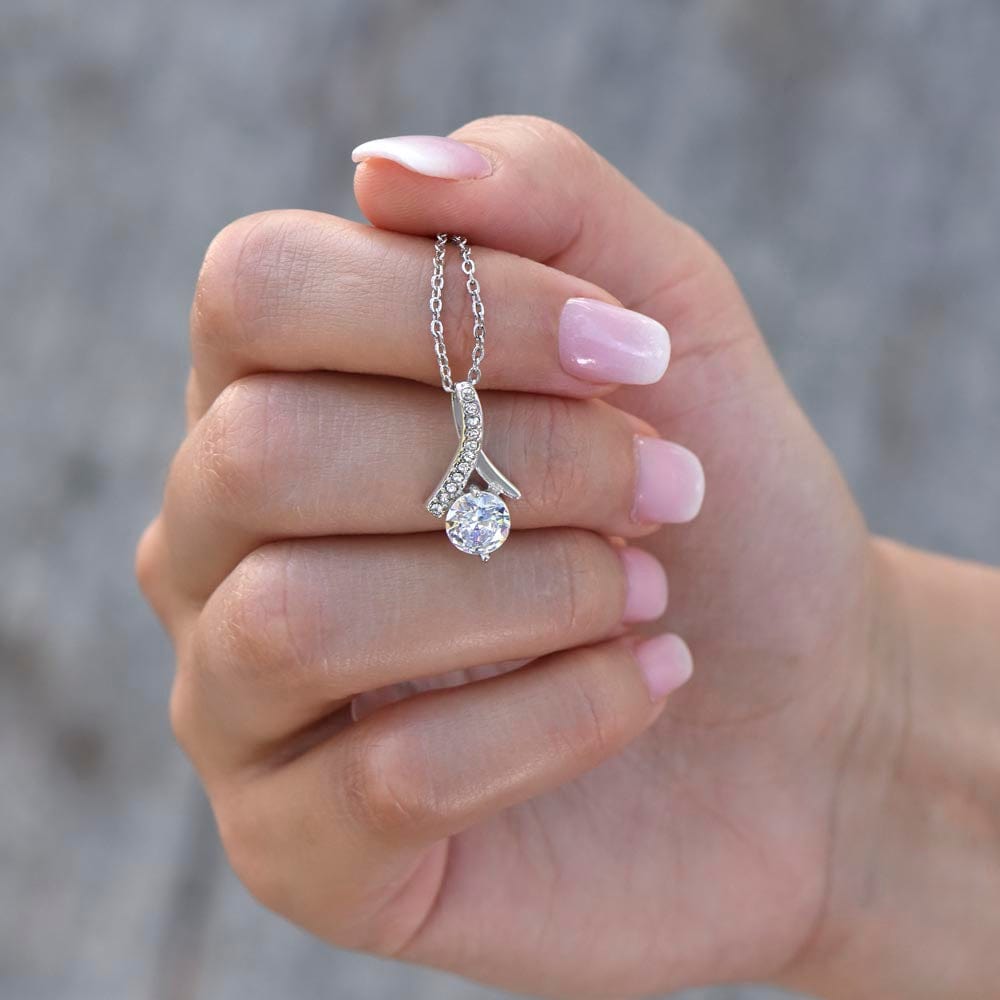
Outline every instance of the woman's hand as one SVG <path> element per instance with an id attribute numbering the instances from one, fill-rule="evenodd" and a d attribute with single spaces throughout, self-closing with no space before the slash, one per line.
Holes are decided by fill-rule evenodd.
<path id="1" fill-rule="evenodd" d="M 172 468 L 163 511 L 140 543 L 138 576 L 175 640 L 179 666 L 171 712 L 178 737 L 204 778 L 233 867 L 258 899 L 329 941 L 442 967 L 518 990 L 573 997 L 641 994 L 701 982 L 755 978 L 811 983 L 848 936 L 868 828 L 858 791 L 888 780 L 900 734 L 890 576 L 830 456 L 787 391 L 731 275 L 702 238 L 658 209 L 575 136 L 544 120 L 505 118 L 472 123 L 456 135 L 486 157 L 431 144 L 387 150 L 433 178 L 388 161 L 378 145 L 357 172 L 357 198 L 375 230 L 314 213 L 273 212 L 235 222 L 210 247 L 195 295 L 189 434 Z M 489 453 L 525 493 L 511 509 L 515 532 L 488 566 L 454 551 L 421 504 L 454 450 L 453 428 L 426 327 L 432 243 L 436 231 L 462 232 L 475 245 L 490 331 L 482 382 Z M 488 663 L 530 660 L 525 669 L 383 707 L 352 723 L 344 707 L 364 691 Z M 466 302 L 453 278 L 446 324 L 456 371 L 468 362 Z M 669 328 L 674 352 L 668 376 L 655 381 L 666 362 L 659 328 L 614 309 L 565 302 L 582 298 L 634 309 Z M 676 631 L 693 649 L 696 677 L 680 691 L 690 663 L 679 638 L 622 639 L 629 625 L 652 618 L 647 635 Z M 690 526 L 655 527 L 692 518 L 701 499 L 700 467 L 709 483 L 703 511 Z M 665 594 L 659 570 L 649 552 L 670 574 L 670 610 L 660 624 Z"/>

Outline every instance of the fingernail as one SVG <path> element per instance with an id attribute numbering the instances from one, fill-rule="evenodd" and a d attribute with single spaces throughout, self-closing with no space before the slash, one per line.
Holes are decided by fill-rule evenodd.
<path id="1" fill-rule="evenodd" d="M 657 438 L 638 436 L 634 439 L 637 465 L 635 499 L 632 515 L 635 521 L 652 524 L 683 523 L 692 520 L 701 508 L 705 490 L 705 480 L 703 468 L 697 456 L 683 446 Z"/>
<path id="2" fill-rule="evenodd" d="M 647 640 L 636 647 L 635 655 L 649 692 L 650 697 L 653 702 L 659 701 L 680 687 L 691 678 L 693 667 L 692 656 L 687 645 L 679 636 L 672 634 L 664 634 Z"/>
<path id="3" fill-rule="evenodd" d="M 614 382 L 636 385 L 657 383 L 666 370 L 670 355 L 670 340 L 666 328 L 651 318 L 625 308 L 586 298 L 571 298 L 564 304 L 559 323 L 559 348 L 562 367 L 570 374 L 589 382 Z"/>
<path id="4" fill-rule="evenodd" d="M 361 144 L 352 151 L 352 159 L 356 164 L 371 159 L 384 159 L 392 161 L 415 173 L 429 177 L 454 180 L 482 179 L 492 173 L 492 165 L 486 157 L 474 148 L 456 140 L 444 137 L 414 135 L 376 139 Z"/>
<path id="5" fill-rule="evenodd" d="M 662 616 L 666 609 L 668 597 L 668 587 L 666 573 L 658 560 L 644 550 L 634 547 L 626 547 L 619 552 L 624 567 L 626 582 L 626 599 L 622 622 L 628 624 L 652 621 Z"/>

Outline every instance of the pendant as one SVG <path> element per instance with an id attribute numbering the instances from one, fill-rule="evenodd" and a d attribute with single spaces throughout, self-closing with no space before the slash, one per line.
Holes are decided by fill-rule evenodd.
<path id="1" fill-rule="evenodd" d="M 454 546 L 466 554 L 479 555 L 484 562 L 507 540 L 510 528 L 510 514 L 502 496 L 515 500 L 522 498 L 518 488 L 499 471 L 483 450 L 483 418 L 481 402 L 473 385 L 468 382 L 456 383 L 451 395 L 452 413 L 460 444 L 447 471 L 426 504 L 426 508 L 434 517 L 446 517 L 446 534 Z M 488 489 L 474 485 L 467 489 L 471 476 L 475 473 L 482 479 Z"/>

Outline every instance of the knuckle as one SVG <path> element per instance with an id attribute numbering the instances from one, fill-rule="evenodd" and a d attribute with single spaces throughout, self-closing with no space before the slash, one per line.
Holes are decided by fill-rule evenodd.
<path id="1" fill-rule="evenodd" d="M 269 213 L 261 213 L 240 218 L 226 225 L 211 241 L 205 253 L 196 281 L 192 312 L 191 335 L 193 346 L 219 350 L 231 346 L 237 331 L 237 324 L 235 286 L 243 266 L 245 252 L 251 249 L 250 243 L 258 229 L 268 224 Z"/>
<path id="2" fill-rule="evenodd" d="M 521 428 L 522 461 L 532 470 L 533 487 L 531 501 L 544 511 L 558 511 L 571 517 L 579 506 L 582 497 L 591 497 L 593 491 L 591 475 L 594 462 L 594 448 L 592 435 L 586 433 L 579 420 L 580 410 L 586 403 L 554 397 L 535 397 L 516 404 L 521 411 L 512 418 Z"/>
<path id="3" fill-rule="evenodd" d="M 575 132 L 559 122 L 539 116 L 528 115 L 519 117 L 517 124 L 521 129 L 531 134 L 541 144 L 547 146 L 558 146 L 576 153 L 586 155 L 592 155 L 591 147 Z"/>
<path id="4" fill-rule="evenodd" d="M 280 442 L 288 437 L 288 420 L 282 407 L 274 404 L 278 390 L 276 376 L 252 375 L 238 380 L 225 387 L 199 425 L 193 458 L 194 472 L 203 489 L 207 492 L 213 513 L 242 521 L 258 513 L 257 507 L 265 500 L 269 457 L 280 450 Z"/>
<path id="5" fill-rule="evenodd" d="M 468 127 L 479 131 L 496 132 L 507 134 L 514 131 L 523 133 L 531 140 L 545 146 L 569 147 L 581 152 L 590 152 L 590 148 L 580 136 L 565 125 L 542 116 L 502 114 L 481 118 L 470 123 Z"/>
<path id="6" fill-rule="evenodd" d="M 575 686 L 572 698 L 566 700 L 572 707 L 567 735 L 576 753 L 595 762 L 604 759 L 617 751 L 625 740 L 628 728 L 626 715 L 621 709 L 610 685 L 602 684 L 599 678 L 607 671 L 607 664 L 596 664 L 594 669 L 584 669 L 573 673 Z"/>
<path id="7" fill-rule="evenodd" d="M 229 224 L 213 239 L 206 252 L 196 283 L 191 329 L 193 347 L 239 353 L 263 331 L 273 333 L 288 322 L 288 310 L 295 309 L 297 297 L 286 294 L 289 283 L 306 281 L 311 264 L 310 241 L 303 236 L 313 228 L 301 212 L 274 210 L 243 217 Z"/>
<path id="8" fill-rule="evenodd" d="M 296 893 L 290 877 L 281 862 L 286 852 L 274 849 L 273 833 L 240 794 L 234 794 L 222 801 L 214 801 L 213 806 L 220 839 L 231 869 L 250 894 L 264 907 L 278 913 L 291 913 L 294 906 Z"/>
<path id="9" fill-rule="evenodd" d="M 179 629 L 185 619 L 179 612 L 180 605 L 177 599 L 176 583 L 173 577 L 169 549 L 164 536 L 162 513 L 147 528 L 137 543 L 134 558 L 134 574 L 140 591 L 173 641 L 178 642 Z"/>
<path id="10" fill-rule="evenodd" d="M 298 574 L 292 565 L 294 551 L 287 543 L 273 543 L 259 548 L 242 560 L 213 598 L 213 605 L 198 636 L 198 660 L 201 670 L 220 675 L 220 682 L 271 688 L 286 694 L 314 683 L 317 676 L 331 673 L 323 653 L 324 643 L 319 631 L 327 628 L 330 611 L 317 590 L 299 582 Z"/>
<path id="11" fill-rule="evenodd" d="M 414 735 L 407 729 L 382 727 L 381 731 L 352 742 L 347 752 L 343 773 L 344 785 L 348 808 L 362 829 L 390 839 L 433 830 L 446 819 L 432 772 L 418 746 L 414 746 Z"/>
<path id="12" fill-rule="evenodd" d="M 158 530 L 157 522 L 153 521 L 145 531 L 137 544 L 134 557 L 134 574 L 141 591 L 152 604 L 156 591 L 156 582 L 161 572 L 160 546 L 156 537 Z"/>
<path id="13" fill-rule="evenodd" d="M 609 599 L 608 580 L 617 579 L 610 571 L 609 560 L 610 553 L 606 542 L 586 531 L 569 529 L 556 532 L 553 537 L 553 550 L 546 564 L 550 567 L 559 598 L 551 603 L 564 634 L 581 639 L 599 636 L 614 624 L 618 602 Z"/>

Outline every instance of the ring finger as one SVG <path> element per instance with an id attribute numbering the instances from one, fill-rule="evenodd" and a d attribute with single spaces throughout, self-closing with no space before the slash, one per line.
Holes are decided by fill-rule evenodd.
<path id="1" fill-rule="evenodd" d="M 209 599 L 184 647 L 175 692 L 175 719 L 182 741 L 226 765 L 246 762 L 325 718 L 353 696 L 388 685 L 499 661 L 531 658 L 617 635 L 625 624 L 659 617 L 666 607 L 666 578 L 658 563 L 642 550 L 618 548 L 593 532 L 559 529 L 516 533 L 505 546 L 505 558 L 485 573 L 479 561 L 454 558 L 437 537 L 423 535 L 295 541 L 264 546 L 243 561 Z"/>

